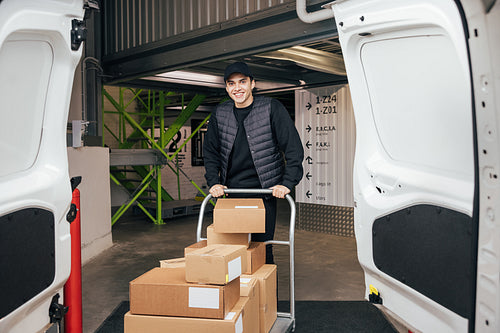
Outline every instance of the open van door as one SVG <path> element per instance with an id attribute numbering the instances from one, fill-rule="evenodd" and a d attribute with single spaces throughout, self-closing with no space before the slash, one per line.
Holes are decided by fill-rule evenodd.
<path id="1" fill-rule="evenodd" d="M 54 0 L 48 1 L 26 0 L 2 0 L 0 6 L 0 220 L 0 332 L 44 332 L 50 325 L 49 310 L 52 300 L 61 290 L 70 273 L 70 227 L 66 217 L 69 210 L 72 195 L 68 170 L 66 146 L 66 130 L 70 98 L 75 69 L 82 54 L 80 24 L 84 16 L 83 0 Z"/>
<path id="2" fill-rule="evenodd" d="M 370 293 L 370 284 L 378 290 L 383 308 L 390 314 L 417 332 L 496 332 L 500 331 L 499 314 L 499 281 L 500 239 L 497 208 L 499 204 L 498 185 L 498 116 L 496 112 L 500 98 L 498 92 L 500 47 L 500 13 L 498 1 L 408 0 L 340 0 L 332 3 L 353 101 L 357 133 L 354 169 L 355 230 L 359 260 L 364 270 L 367 299 Z"/>

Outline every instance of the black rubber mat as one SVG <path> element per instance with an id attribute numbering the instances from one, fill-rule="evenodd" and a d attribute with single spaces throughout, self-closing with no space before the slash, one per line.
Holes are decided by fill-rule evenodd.
<path id="1" fill-rule="evenodd" d="M 398 333 L 393 327 L 385 318 L 378 308 L 366 301 L 297 301 L 295 308 L 296 325 L 295 332 L 300 333 L 324 333 L 328 332 L 343 333 L 348 333 L 352 332 L 361 333 Z M 289 301 L 280 301 L 278 304 L 278 311 L 283 312 L 289 312 Z"/>
<path id="2" fill-rule="evenodd" d="M 364 333 L 398 333 L 389 323 L 378 309 L 369 302 L 361 301 L 296 301 L 296 327 L 295 332 L 300 333 L 329 333 L 333 332 L 340 333 L 349 333 L 353 332 Z M 122 301 L 94 333 L 121 333 L 124 331 L 123 324 L 123 316 L 129 309 L 129 301 Z M 278 304 L 278 311 L 285 312 L 289 312 L 289 303 L 281 300 Z"/>
<path id="3" fill-rule="evenodd" d="M 122 301 L 104 321 L 94 333 L 124 333 L 124 315 L 128 312 L 130 308 L 129 301 Z"/>

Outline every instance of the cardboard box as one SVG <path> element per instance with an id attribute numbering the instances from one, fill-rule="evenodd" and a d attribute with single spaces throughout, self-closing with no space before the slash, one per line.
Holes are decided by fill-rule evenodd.
<path id="1" fill-rule="evenodd" d="M 260 331 L 259 312 L 259 304 L 260 292 L 259 281 L 255 278 L 240 278 L 240 292 L 241 298 L 248 298 L 248 302 L 245 306 L 244 311 L 244 332 L 254 332 L 258 333 Z M 236 309 L 239 305 L 239 302 L 235 306 Z"/>
<path id="2" fill-rule="evenodd" d="M 216 284 L 226 284 L 239 277 L 247 266 L 246 246 L 236 245 L 216 244 L 214 245 L 208 245 L 207 247 L 195 250 L 186 255 L 186 281 L 195 283 Z"/>
<path id="3" fill-rule="evenodd" d="M 189 246 L 184 249 L 184 255 L 200 248 L 206 247 L 207 245 L 207 240 L 202 240 L 202 241 L 195 243 Z"/>
<path id="4" fill-rule="evenodd" d="M 185 258 L 183 257 L 181 258 L 177 258 L 165 260 L 160 260 L 160 267 L 163 268 L 172 268 L 185 267 Z"/>
<path id="5" fill-rule="evenodd" d="M 187 283 L 185 280 L 185 268 L 162 268 L 158 267 L 149 271 L 130 282 L 130 312 L 134 314 L 151 315 L 180 316 L 222 319 L 229 313 L 239 299 L 240 290 L 239 277 L 226 285 L 207 285 Z"/>
<path id="6" fill-rule="evenodd" d="M 239 310 L 235 309 L 228 313 L 225 319 L 209 319 L 197 318 L 177 317 L 157 316 L 137 315 L 127 312 L 124 317 L 124 333 L 213 333 L 247 333 L 244 329 L 244 319 L 242 313 L 241 306 Z"/>
<path id="7" fill-rule="evenodd" d="M 251 242 L 247 250 L 247 267 L 243 274 L 251 274 L 255 273 L 258 269 L 264 265 L 266 261 L 266 246 L 264 242 Z"/>
<path id="8" fill-rule="evenodd" d="M 262 199 L 258 198 L 259 199 L 218 199 L 213 214 L 214 230 L 219 233 L 265 233 L 265 208 Z"/>
<path id="9" fill-rule="evenodd" d="M 259 316 L 260 326 L 260 333 L 268 333 L 276 320 L 277 316 L 277 280 L 276 265 L 265 264 L 252 275 L 242 275 L 241 278 L 257 278 L 259 282 L 260 294 L 259 302 L 260 304 L 260 312 Z"/>
<path id="10" fill-rule="evenodd" d="M 218 244 L 224 244 L 243 245 L 247 247 L 249 246 L 251 238 L 251 233 L 221 233 L 215 232 L 213 224 L 207 227 L 207 245 Z"/>

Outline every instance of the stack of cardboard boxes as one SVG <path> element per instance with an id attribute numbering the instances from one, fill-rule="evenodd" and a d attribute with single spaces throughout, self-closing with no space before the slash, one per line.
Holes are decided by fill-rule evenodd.
<path id="1" fill-rule="evenodd" d="M 207 228 L 207 239 L 186 247 L 184 257 L 160 261 L 160 266 L 149 271 L 130 282 L 130 311 L 125 315 L 124 322 L 125 333 L 160 332 L 240 333 L 268 333 L 277 317 L 277 305 L 276 292 L 277 284 L 276 265 L 265 265 L 265 244 L 249 240 L 251 233 L 260 233 L 265 231 L 265 210 L 261 199 L 219 199 L 214 210 L 214 223 Z"/>

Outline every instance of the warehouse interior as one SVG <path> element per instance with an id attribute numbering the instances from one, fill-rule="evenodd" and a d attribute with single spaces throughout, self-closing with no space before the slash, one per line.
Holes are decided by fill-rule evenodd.
<path id="1" fill-rule="evenodd" d="M 193 172 L 194 154 L 190 156 L 191 164 L 183 168 L 182 144 L 191 145 L 195 137 L 178 139 L 172 152 L 178 157 L 170 159 L 163 153 L 144 153 L 143 149 L 158 150 L 153 144 L 142 141 L 126 142 L 125 137 L 137 130 L 129 117 L 140 123 L 143 106 L 160 104 L 161 116 L 157 120 L 168 140 L 175 140 L 174 133 L 170 137 L 167 129 L 188 126 L 192 130 L 202 132 L 208 116 L 218 103 L 227 97 L 222 76 L 225 67 L 236 61 L 247 61 L 258 82 L 254 93 L 276 98 L 284 104 L 292 118 L 296 120 L 299 91 L 321 91 L 327 87 L 341 87 L 347 84 L 334 18 L 313 23 L 304 23 L 297 17 L 295 1 L 283 0 L 217 1 L 208 8 L 203 2 L 174 0 L 169 2 L 127 1 L 99 2 L 99 9 L 92 12 L 87 22 L 88 38 L 83 59 L 77 71 L 68 125 L 68 151 L 71 176 L 82 176 L 82 246 L 83 324 L 84 332 L 113 332 L 107 318 L 128 300 L 129 281 L 158 265 L 159 260 L 181 257 L 185 247 L 196 241 L 195 230 L 199 214 L 188 211 L 190 206 L 198 206 L 207 190 L 201 164 Z M 324 205 L 297 202 L 295 271 L 297 301 L 360 301 L 364 299 L 365 291 L 363 272 L 357 260 L 354 233 L 352 204 Z M 147 207 L 137 195 L 139 186 L 129 191 L 115 171 L 126 173 L 123 160 L 129 160 L 129 170 L 147 162 L 166 190 L 148 188 L 162 203 Z M 278 268 L 278 300 L 288 300 L 289 257 L 286 249 L 276 248 L 276 261 Z M 286 201 L 279 201 L 276 238 L 288 237 L 290 210 Z M 309 12 L 319 11 L 328 1 L 305 1 Z M 164 143 L 156 130 L 143 126 L 145 134 Z M 191 104 L 196 104 L 192 113 L 179 120 Z M 208 225 L 212 215 L 209 207 L 205 215 L 204 226 Z M 155 182 L 141 174 L 135 182 L 148 181 L 148 185 Z M 323 214 L 310 219 L 312 210 L 322 210 Z M 348 149 L 355 150 L 353 141 Z M 295 188 L 291 195 L 296 198 Z"/>

